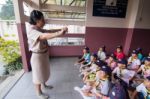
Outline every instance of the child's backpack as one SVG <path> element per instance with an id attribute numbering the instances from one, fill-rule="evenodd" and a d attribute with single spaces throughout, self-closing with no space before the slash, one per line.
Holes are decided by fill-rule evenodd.
<path id="1" fill-rule="evenodd" d="M 110 90 L 108 95 L 110 99 L 128 99 L 128 97 L 126 91 L 123 86 L 119 83 L 114 83 L 116 84 L 113 84 Z"/>

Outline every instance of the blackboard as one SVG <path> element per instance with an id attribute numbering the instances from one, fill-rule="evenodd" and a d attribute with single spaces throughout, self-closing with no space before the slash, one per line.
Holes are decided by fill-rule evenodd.
<path id="1" fill-rule="evenodd" d="M 93 16 L 97 16 L 108 17 L 125 18 L 126 16 L 126 12 L 127 8 L 128 0 L 94 0 L 93 5 Z"/>

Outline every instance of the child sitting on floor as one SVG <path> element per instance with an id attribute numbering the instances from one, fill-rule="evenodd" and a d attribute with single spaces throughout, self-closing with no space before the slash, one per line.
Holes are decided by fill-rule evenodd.
<path id="1" fill-rule="evenodd" d="M 79 71 L 81 71 L 81 75 L 85 75 L 84 76 L 88 74 L 89 73 L 93 73 L 94 71 L 94 73 L 101 68 L 101 66 L 105 65 L 106 63 L 102 61 L 97 59 L 97 53 L 96 55 L 95 53 L 91 55 L 91 64 L 87 66 L 82 66 L 81 70 Z M 85 69 L 85 67 L 86 67 L 86 68 Z"/>
<path id="2" fill-rule="evenodd" d="M 117 60 L 120 60 L 125 59 L 125 54 L 123 52 L 122 46 L 117 46 L 116 51 L 115 50 L 114 54 Z"/>
<path id="3" fill-rule="evenodd" d="M 101 47 L 100 46 L 98 53 L 97 54 L 99 59 L 103 61 L 106 59 L 105 46 Z"/>
<path id="4" fill-rule="evenodd" d="M 132 97 L 132 99 L 150 99 L 150 76 L 146 77 L 146 78 L 143 83 L 136 87 L 136 89 L 133 94 Z"/>
<path id="5" fill-rule="evenodd" d="M 117 64 L 115 60 L 115 58 L 114 54 L 111 54 L 107 60 L 106 61 L 107 65 L 112 69 L 110 70 L 114 70 L 116 68 Z"/>
<path id="6" fill-rule="evenodd" d="M 93 64 L 92 68 L 94 66 L 95 66 L 93 70 L 91 69 L 90 71 L 86 71 L 82 72 L 83 77 L 83 81 L 84 83 L 87 79 L 88 77 L 88 80 L 93 81 L 96 79 L 94 78 L 96 74 L 96 72 L 100 70 L 102 68 L 97 64 Z"/>
<path id="7" fill-rule="evenodd" d="M 79 92 L 83 97 L 85 99 L 102 99 L 106 98 L 105 99 L 109 98 L 108 96 L 107 98 L 110 86 L 110 81 L 109 77 L 110 79 L 111 69 L 107 66 L 102 66 L 100 71 L 97 71 L 96 76 L 96 77 L 95 81 L 91 81 L 89 84 L 89 80 L 86 80 L 87 83 L 82 88 L 76 87 L 75 86 L 75 90 Z"/>
<path id="8" fill-rule="evenodd" d="M 117 67 L 113 70 L 112 75 L 112 80 L 115 81 L 116 77 L 118 80 L 118 78 L 125 82 L 127 85 L 128 87 L 129 83 L 135 75 L 135 71 L 130 70 L 126 69 L 126 64 L 127 64 L 126 60 L 121 60 L 117 62 Z"/>
<path id="9" fill-rule="evenodd" d="M 110 84 L 111 70 L 108 66 L 102 66 L 100 72 L 99 70 L 96 74 L 96 80 L 95 85 L 92 91 L 92 96 L 96 97 L 94 98 L 97 99 L 104 99 L 105 97 L 105 99 L 110 97 L 108 97 L 108 93 L 110 88 Z"/>
<path id="10" fill-rule="evenodd" d="M 82 70 L 81 76 L 83 76 L 83 81 L 85 81 L 85 80 L 88 76 L 92 74 L 92 75 L 95 74 L 99 69 L 100 71 L 100 67 L 96 64 L 92 64 L 92 66 L 90 68 L 83 71 Z"/>
<path id="11" fill-rule="evenodd" d="M 142 48 L 137 48 L 136 50 L 138 54 L 137 53 L 138 56 L 138 60 L 139 58 L 141 62 L 142 61 L 144 56 L 143 56 L 142 52 Z"/>
<path id="12" fill-rule="evenodd" d="M 98 60 L 95 62 L 88 68 L 86 70 L 82 71 L 82 74 L 83 74 L 83 81 L 85 81 L 87 78 L 91 78 L 91 75 L 93 77 L 92 75 L 96 75 L 96 72 L 99 71 L 103 65 L 106 65 L 106 63 L 100 60 Z M 93 56 L 95 55 L 93 54 L 93 56 L 91 56 L 91 59 L 95 58 Z M 92 57 L 93 57 L 93 58 Z"/>
<path id="13" fill-rule="evenodd" d="M 142 76 L 145 78 L 149 76 L 150 76 L 150 58 L 146 58 L 145 61 L 146 62 L 142 65 L 141 66 L 137 72 L 138 73 L 142 72 Z"/>
<path id="14" fill-rule="evenodd" d="M 144 57 L 142 61 L 142 64 L 144 62 L 146 58 L 150 58 L 150 53 L 149 51 L 148 56 Z"/>
<path id="15" fill-rule="evenodd" d="M 74 90 L 78 91 L 81 95 L 82 95 L 83 99 L 91 99 L 95 98 L 92 96 L 92 92 L 96 78 L 96 74 L 94 73 L 90 73 L 92 74 L 88 74 L 86 77 L 86 78 L 83 79 L 83 81 L 85 84 L 85 86 L 84 84 L 82 88 L 78 87 L 74 87 Z"/>
<path id="16" fill-rule="evenodd" d="M 89 63 L 90 61 L 90 49 L 88 47 L 84 47 L 83 50 L 83 54 L 82 58 L 78 60 L 75 64 L 75 65 L 79 65 L 84 64 L 84 65 Z"/>
<path id="17" fill-rule="evenodd" d="M 132 54 L 133 55 L 129 57 L 128 62 L 128 67 L 126 67 L 130 70 L 132 70 L 137 71 L 139 68 L 141 64 L 141 62 L 138 58 L 137 54 L 138 54 L 136 50 L 133 50 Z"/>
<path id="18" fill-rule="evenodd" d="M 97 54 L 93 53 L 90 57 L 90 62 L 89 63 L 85 65 L 81 65 L 80 69 L 80 73 L 81 72 L 86 69 L 88 68 L 89 69 L 91 65 L 97 62 L 98 58 Z"/>

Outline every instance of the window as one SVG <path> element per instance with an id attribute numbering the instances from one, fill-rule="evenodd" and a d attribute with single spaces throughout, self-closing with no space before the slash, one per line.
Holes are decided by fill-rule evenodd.
<path id="1" fill-rule="evenodd" d="M 85 26 L 73 25 L 67 25 L 68 29 L 68 34 L 85 34 Z M 44 27 L 44 29 L 56 29 L 64 27 L 65 25 L 51 24 L 46 24 Z"/>
<path id="2" fill-rule="evenodd" d="M 56 38 L 49 40 L 48 41 L 49 46 L 78 46 L 85 45 L 84 41 L 85 42 L 84 40 L 86 39 L 77 37 L 76 38 L 74 37 L 58 37 L 60 38 Z"/>
<path id="3" fill-rule="evenodd" d="M 60 38 L 56 38 L 49 40 L 48 39 L 48 44 L 51 46 L 78 46 L 85 45 L 85 39 L 81 37 L 58 37 Z M 66 34 L 85 34 L 85 26 L 71 25 L 66 26 L 68 27 L 68 33 Z M 64 27 L 64 25 L 60 25 L 56 24 L 58 25 L 52 24 L 46 24 L 44 27 L 44 29 L 56 29 Z"/>
<path id="4" fill-rule="evenodd" d="M 74 6 L 79 6 L 84 7 L 86 4 L 86 0 L 49 0 L 45 3 L 48 4 L 52 4 L 61 5 Z M 44 0 L 41 1 L 44 2 Z"/>
<path id="5" fill-rule="evenodd" d="M 86 4 L 86 0 L 41 0 L 41 5 L 40 9 L 44 15 L 46 22 L 46 26 L 45 24 L 44 29 L 58 29 L 63 27 L 66 26 L 68 27 L 68 32 L 64 37 L 60 37 L 49 40 L 48 39 L 48 44 L 51 46 L 81 46 L 85 45 L 85 40 L 84 36 L 85 32 L 85 23 L 86 13 L 85 8 Z M 24 14 L 27 16 L 29 16 L 30 10 L 29 12 L 30 8 L 27 6 L 29 5 L 24 4 Z M 26 23 L 26 29 L 28 30 L 29 25 L 30 24 Z"/>

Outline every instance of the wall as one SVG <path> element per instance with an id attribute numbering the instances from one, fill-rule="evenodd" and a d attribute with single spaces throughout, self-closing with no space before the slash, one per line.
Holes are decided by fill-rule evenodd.
<path id="1" fill-rule="evenodd" d="M 50 56 L 78 56 L 82 55 L 82 48 L 83 50 L 84 46 L 52 46 L 48 48 L 50 49 L 49 50 Z"/>
<path id="2" fill-rule="evenodd" d="M 150 18 L 149 20 L 150 16 L 150 12 L 149 14 L 150 10 L 150 6 L 149 8 L 150 0 L 140 0 L 139 10 L 137 16 L 135 28 L 148 29 L 150 29 Z"/>
<path id="3" fill-rule="evenodd" d="M 125 41 L 126 34 L 127 30 L 126 28 L 109 28 L 93 27 L 87 27 L 86 32 L 85 41 L 86 39 L 86 44 L 89 48 L 90 46 L 90 48 L 92 52 L 96 52 L 97 51 L 99 47 L 104 45 L 106 46 L 106 50 L 109 52 L 113 52 L 114 51 L 116 46 L 120 45 L 124 45 Z"/>
<path id="4" fill-rule="evenodd" d="M 86 22 L 86 26 L 89 27 L 105 27 L 120 28 L 128 28 L 129 26 L 129 22 L 130 24 L 131 29 L 134 25 L 136 17 L 136 14 L 138 10 L 138 1 L 140 0 L 128 0 L 128 5 L 127 9 L 126 18 L 118 18 L 102 17 L 98 17 L 92 16 L 93 8 L 93 1 L 95 0 L 87 0 L 87 7 L 86 12 L 87 10 Z"/>
<path id="5" fill-rule="evenodd" d="M 147 37 L 148 36 L 150 36 L 150 34 L 148 34 L 149 30 L 150 29 L 146 29 L 145 31 L 145 28 L 149 27 L 150 22 L 149 22 L 148 18 L 150 14 L 148 12 L 147 14 L 149 7 L 148 5 L 150 1 L 148 0 L 145 3 L 144 8 L 142 13 L 143 15 L 142 22 L 138 23 L 138 18 L 141 12 L 141 0 L 128 0 L 128 5 L 127 9 L 126 18 L 118 18 L 100 17 L 96 17 L 92 16 L 93 5 L 93 1 L 95 0 L 88 0 L 87 4 L 87 8 L 86 31 L 85 40 L 86 45 L 90 47 L 92 51 L 97 51 L 100 46 L 105 45 L 106 45 L 108 53 L 109 52 L 113 52 L 115 48 L 117 45 L 121 45 L 124 47 L 124 51 L 126 54 L 133 49 L 137 48 L 139 46 L 143 47 L 145 52 L 148 52 L 149 48 L 147 46 L 146 48 L 145 42 L 147 45 L 150 41 Z M 145 40 L 141 40 L 141 38 L 143 39 Z M 141 29 L 141 30 L 139 29 L 140 27 Z M 142 31 L 144 32 L 141 32 Z"/>
<path id="6" fill-rule="evenodd" d="M 90 47 L 92 51 L 97 51 L 100 46 L 105 45 L 106 45 L 108 53 L 109 52 L 113 52 L 115 48 L 117 45 L 121 45 L 124 46 L 126 42 L 125 43 L 129 25 L 132 29 L 134 27 L 134 23 L 136 19 L 136 15 L 137 11 L 138 2 L 134 2 L 137 0 L 129 0 L 127 9 L 126 16 L 125 18 L 120 18 L 102 17 L 96 17 L 92 16 L 93 8 L 93 1 L 95 0 L 88 0 L 87 4 L 87 8 L 86 25 L 86 32 L 85 41 L 86 45 Z M 134 7 L 133 5 L 134 3 Z"/>
<path id="7" fill-rule="evenodd" d="M 144 54 L 146 54 L 150 52 L 150 29 L 136 29 L 138 28 L 134 29 L 132 40 L 130 48 L 130 51 L 137 48 L 138 47 L 144 48 L 143 49 Z"/>
<path id="8" fill-rule="evenodd" d="M 140 0 L 140 3 L 138 12 L 135 24 L 135 28 L 134 30 L 131 44 L 130 49 L 131 50 L 135 49 L 137 47 L 142 47 L 143 49 L 144 54 L 146 54 L 150 52 L 150 48 L 149 43 L 150 45 L 150 38 L 149 40 L 150 34 L 150 18 L 149 20 L 150 16 L 150 10 L 149 3 L 150 5 L 150 0 Z"/>

